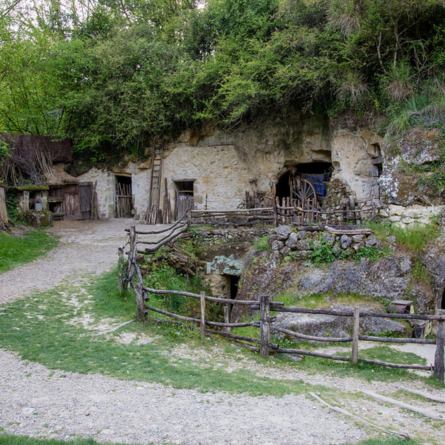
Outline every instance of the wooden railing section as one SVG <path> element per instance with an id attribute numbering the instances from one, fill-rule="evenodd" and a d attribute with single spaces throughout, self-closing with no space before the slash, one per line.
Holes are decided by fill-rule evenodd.
<path id="1" fill-rule="evenodd" d="M 275 205 L 271 207 L 265 207 L 245 209 L 225 210 L 191 210 L 190 215 L 190 224 L 238 225 L 242 226 L 260 224 L 292 224 L 302 226 L 318 226 L 328 224 L 361 224 L 362 221 L 375 219 L 378 213 L 378 209 L 374 207 L 365 209 L 359 208 L 354 209 L 334 210 L 315 208 L 306 209 L 299 207 L 289 199 L 277 200 Z"/>

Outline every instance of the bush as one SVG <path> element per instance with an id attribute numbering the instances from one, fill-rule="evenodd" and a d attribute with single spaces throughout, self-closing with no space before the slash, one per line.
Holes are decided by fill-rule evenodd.
<path id="1" fill-rule="evenodd" d="M 254 247 L 256 251 L 261 252 L 270 251 L 271 247 L 269 241 L 269 237 L 268 235 L 264 235 L 254 240 Z"/>

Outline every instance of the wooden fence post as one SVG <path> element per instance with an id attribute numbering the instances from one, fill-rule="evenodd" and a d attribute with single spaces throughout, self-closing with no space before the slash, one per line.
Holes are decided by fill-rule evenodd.
<path id="1" fill-rule="evenodd" d="M 205 326 L 206 328 L 205 319 L 205 312 L 206 304 L 205 293 L 201 292 L 200 295 L 200 303 L 201 317 L 200 326 L 201 336 L 201 340 L 204 340 L 205 336 Z"/>
<path id="2" fill-rule="evenodd" d="M 224 322 L 226 323 L 230 323 L 230 305 L 228 304 L 224 304 L 223 310 L 224 312 Z M 227 333 L 230 333 L 231 328 L 227 326 L 223 328 L 223 331 Z"/>
<path id="3" fill-rule="evenodd" d="M 436 341 L 436 347 L 434 369 L 434 377 L 443 383 L 445 382 L 445 372 L 444 357 L 445 335 L 445 321 L 443 320 L 438 321 Z M 445 316 L 445 310 L 439 310 L 436 312 L 440 315 Z"/>
<path id="4" fill-rule="evenodd" d="M 260 352 L 262 356 L 268 356 L 270 348 L 270 299 L 268 295 L 262 295 L 260 298 Z"/>
<path id="5" fill-rule="evenodd" d="M 352 351 L 351 360 L 352 364 L 356 365 L 358 363 L 359 345 L 359 340 L 360 318 L 360 309 L 357 307 L 355 307 L 353 313 L 353 323 L 352 346 Z"/>

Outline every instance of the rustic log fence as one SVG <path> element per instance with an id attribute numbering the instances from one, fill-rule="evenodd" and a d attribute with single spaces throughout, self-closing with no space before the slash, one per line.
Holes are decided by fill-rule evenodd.
<path id="1" fill-rule="evenodd" d="M 378 207 L 347 209 L 332 209 L 310 208 L 306 209 L 298 206 L 289 198 L 284 198 L 281 200 L 277 199 L 274 206 L 268 207 L 228 210 L 191 210 L 189 218 L 191 224 L 208 224 L 238 226 L 244 226 L 260 224 L 273 224 L 277 226 L 280 224 L 291 224 L 299 226 L 319 226 L 329 224 L 349 224 L 360 225 L 363 221 L 375 219 L 378 213 Z"/>

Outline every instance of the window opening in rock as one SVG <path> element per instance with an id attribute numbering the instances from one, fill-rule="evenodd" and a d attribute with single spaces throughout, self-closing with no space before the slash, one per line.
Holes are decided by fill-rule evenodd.
<path id="1" fill-rule="evenodd" d="M 445 288 L 442 295 L 441 305 L 441 309 L 445 310 Z"/>
<path id="2" fill-rule="evenodd" d="M 127 218 L 132 216 L 133 212 L 132 182 L 132 179 L 130 175 L 115 175 L 116 181 L 116 209 L 115 213 L 117 218 Z"/>
<path id="3" fill-rule="evenodd" d="M 175 218 L 178 219 L 182 218 L 189 210 L 194 208 L 194 180 L 181 180 L 179 181 L 174 181 L 175 187 Z"/>

